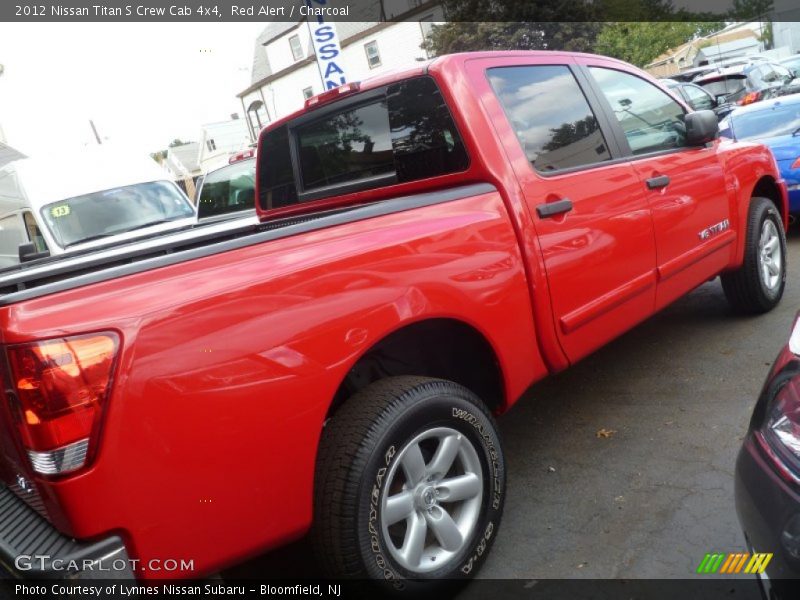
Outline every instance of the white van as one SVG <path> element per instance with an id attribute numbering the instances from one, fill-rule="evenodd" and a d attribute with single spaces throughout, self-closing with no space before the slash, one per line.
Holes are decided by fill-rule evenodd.
<path id="1" fill-rule="evenodd" d="M 64 155 L 16 160 L 0 168 L 0 269 L 20 263 L 20 245 L 33 244 L 22 249 L 29 258 L 66 253 L 142 237 L 191 226 L 196 223 L 195 208 L 181 189 L 171 181 L 151 158 L 118 153 L 99 147 L 72 156 Z"/>

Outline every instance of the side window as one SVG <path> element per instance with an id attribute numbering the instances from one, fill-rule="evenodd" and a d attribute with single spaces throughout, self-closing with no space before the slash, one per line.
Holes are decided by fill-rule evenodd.
<path id="1" fill-rule="evenodd" d="M 567 168 L 583 166 L 610 160 L 611 156 L 600 128 L 586 98 L 569 68 L 562 65 L 544 65 L 538 66 L 503 67 L 489 69 L 487 73 L 490 83 L 501 103 L 521 145 L 528 159 L 537 171 L 548 172 Z"/>
<path id="2" fill-rule="evenodd" d="M 714 105 L 713 101 L 710 95 L 702 90 L 691 85 L 685 85 L 683 89 L 691 106 L 696 110 L 708 110 L 713 109 Z"/>
<path id="3" fill-rule="evenodd" d="M 23 215 L 25 226 L 29 240 L 33 242 L 35 245 L 37 252 L 42 252 L 47 250 L 46 243 L 32 213 L 27 210 Z"/>
<path id="4" fill-rule="evenodd" d="M 13 214 L 1 219 L 0 220 L 0 267 L 16 264 L 19 262 L 18 257 L 18 251 L 19 245 L 26 242 L 25 235 L 22 229 L 21 222 L 19 214 Z"/>
<path id="5" fill-rule="evenodd" d="M 773 83 L 781 81 L 781 78 L 778 73 L 776 69 L 771 65 L 767 64 L 760 68 L 760 69 L 763 74 L 762 80 L 766 83 Z"/>
<path id="6" fill-rule="evenodd" d="M 746 83 L 750 89 L 759 89 L 765 82 L 765 78 L 769 76 L 769 71 L 761 67 L 757 66 L 750 69 L 747 73 Z"/>
<path id="7" fill-rule="evenodd" d="M 685 115 L 683 107 L 667 94 L 652 84 L 634 75 L 608 68 L 590 67 L 590 71 L 610 105 L 617 120 L 621 126 L 633 154 L 635 155 L 686 147 Z"/>
<path id="8" fill-rule="evenodd" d="M 778 81 L 785 83 L 789 83 L 794 77 L 793 73 L 787 68 L 781 65 L 773 65 L 774 71 L 776 75 Z"/>

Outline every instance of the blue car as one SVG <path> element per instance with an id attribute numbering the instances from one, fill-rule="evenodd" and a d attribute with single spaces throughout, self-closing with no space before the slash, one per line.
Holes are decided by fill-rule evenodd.
<path id="1" fill-rule="evenodd" d="M 778 164 L 782 176 L 785 180 L 789 191 L 789 212 L 796 215 L 800 214 L 800 94 L 794 94 L 760 102 L 736 109 L 720 122 L 720 135 L 737 140 L 749 140 L 763 143 L 771 149 Z"/>

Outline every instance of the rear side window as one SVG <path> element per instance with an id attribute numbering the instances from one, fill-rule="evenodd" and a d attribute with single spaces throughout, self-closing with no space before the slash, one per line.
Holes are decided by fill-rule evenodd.
<path id="1" fill-rule="evenodd" d="M 683 107 L 664 91 L 652 84 L 634 75 L 612 69 L 597 67 L 589 68 L 601 91 L 609 103 L 613 112 L 623 131 L 633 154 L 636 155 L 684 147 L 686 143 L 685 116 Z"/>
<path id="2" fill-rule="evenodd" d="M 719 101 L 724 101 L 730 96 L 741 93 L 746 89 L 747 80 L 744 76 L 740 75 L 706 81 L 699 84 L 703 88 Z"/>
<path id="3" fill-rule="evenodd" d="M 302 119 L 301 124 L 284 126 L 265 134 L 259 153 L 260 205 L 266 210 L 288 206 L 304 201 L 466 171 L 469 161 L 465 148 L 448 109 L 434 81 L 427 76 L 399 82 L 369 95 L 364 102 L 348 102 L 343 109 L 324 112 L 319 118 L 310 120 Z M 292 166 L 291 156 L 294 150 L 297 164 Z"/>
<path id="4" fill-rule="evenodd" d="M 588 165 L 610 160 L 611 156 L 597 121 L 583 93 L 569 68 L 561 65 L 492 68 L 488 70 L 488 78 L 503 107 L 528 159 L 537 171 L 544 172 Z"/>
<path id="5" fill-rule="evenodd" d="M 395 174 L 394 156 L 387 100 L 377 102 L 339 113 L 297 129 L 301 175 L 304 189 L 309 190 L 389 174 Z"/>

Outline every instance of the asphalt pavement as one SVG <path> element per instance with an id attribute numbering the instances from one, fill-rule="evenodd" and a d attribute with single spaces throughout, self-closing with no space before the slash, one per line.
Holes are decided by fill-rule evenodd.
<path id="1" fill-rule="evenodd" d="M 523 579 L 534 583 L 543 579 L 692 578 L 705 553 L 746 551 L 735 512 L 733 482 L 735 459 L 760 388 L 777 353 L 788 338 L 795 314 L 800 308 L 800 236 L 794 229 L 789 237 L 789 274 L 783 302 L 769 314 L 753 317 L 737 316 L 730 311 L 718 279 L 707 283 L 573 367 L 534 386 L 500 422 L 508 469 L 508 486 L 503 521 L 493 549 L 478 577 L 485 579 Z M 262 556 L 232 570 L 232 577 L 297 576 L 314 574 L 296 571 L 309 551 L 304 541 Z"/>
<path id="2" fill-rule="evenodd" d="M 571 368 L 534 386 L 500 421 L 509 474 L 504 519 L 494 547 L 479 578 L 691 578 L 705 553 L 747 551 L 735 512 L 733 481 L 735 460 L 761 386 L 780 348 L 786 343 L 800 303 L 800 236 L 793 229 L 788 240 L 788 273 L 786 291 L 781 304 L 769 314 L 753 317 L 737 316 L 730 311 L 718 279 L 709 282 Z"/>

